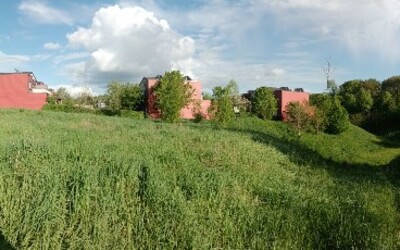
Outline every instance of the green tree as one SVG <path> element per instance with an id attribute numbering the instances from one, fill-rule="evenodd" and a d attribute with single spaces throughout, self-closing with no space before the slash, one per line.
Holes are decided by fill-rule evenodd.
<path id="1" fill-rule="evenodd" d="M 386 91 L 390 93 L 392 96 L 392 101 L 393 103 L 391 109 L 394 110 L 399 110 L 400 108 L 400 76 L 394 76 L 387 79 L 382 82 L 382 91 Z"/>
<path id="2" fill-rule="evenodd" d="M 106 101 L 108 108 L 109 108 L 114 111 L 118 111 L 122 109 L 121 99 L 122 99 L 123 88 L 123 84 L 117 81 L 112 81 L 108 83 L 107 90 L 107 97 Z"/>
<path id="3" fill-rule="evenodd" d="M 331 98 L 327 99 L 327 100 L 324 105 L 323 112 L 324 112 L 326 116 L 327 122 L 326 132 L 332 134 L 339 134 L 345 131 L 349 128 L 349 117 L 347 112 L 345 108 L 341 105 L 340 101 L 337 96 L 332 96 Z"/>
<path id="4" fill-rule="evenodd" d="M 398 97 L 400 96 L 400 76 L 393 76 L 387 79 L 382 82 L 382 90 L 385 91 L 389 91 L 393 96 Z"/>
<path id="5" fill-rule="evenodd" d="M 352 80 L 346 82 L 340 86 L 338 94 L 340 98 L 342 104 L 350 114 L 354 114 L 361 113 L 366 114 L 370 112 L 374 104 L 374 98 L 376 98 L 379 92 L 379 84 L 376 80 L 372 79 L 366 80 Z"/>
<path id="6" fill-rule="evenodd" d="M 320 93 L 316 94 L 311 94 L 310 97 L 310 103 L 311 105 L 316 107 L 320 109 L 324 109 L 323 108 L 326 102 L 330 97 L 332 95 L 324 93 L 323 93 Z"/>
<path id="7" fill-rule="evenodd" d="M 359 107 L 359 103 L 357 97 L 357 95 L 361 88 L 362 82 L 362 80 L 353 80 L 343 83 L 339 88 L 338 95 L 343 105 L 349 113 L 357 113 L 361 112 Z"/>
<path id="8" fill-rule="evenodd" d="M 381 86 L 380 82 L 375 79 L 369 78 L 371 79 L 364 80 L 363 88 L 369 92 L 370 92 L 373 98 L 377 97 L 379 94 L 381 87 Z"/>
<path id="9" fill-rule="evenodd" d="M 213 97 L 211 93 L 207 92 L 202 92 L 202 99 L 205 100 L 212 100 Z"/>
<path id="10" fill-rule="evenodd" d="M 50 96 L 47 98 L 47 102 L 51 104 L 54 104 L 58 102 L 62 102 L 64 104 L 73 106 L 73 99 L 71 95 L 69 93 L 66 88 L 62 87 L 60 87 Z"/>
<path id="11" fill-rule="evenodd" d="M 390 112 L 388 113 L 397 111 L 396 110 L 396 103 L 390 91 L 385 90 L 381 92 L 378 99 L 378 108 L 381 113 Z"/>
<path id="12" fill-rule="evenodd" d="M 302 103 L 295 101 L 297 102 L 291 102 L 287 104 L 286 109 L 286 115 L 285 122 L 286 122 L 292 125 L 296 130 L 298 134 L 298 136 L 301 136 L 301 132 L 308 128 L 310 124 L 310 116 L 311 116 L 308 104 L 304 103 Z"/>
<path id="13" fill-rule="evenodd" d="M 82 106 L 93 108 L 94 104 L 94 98 L 92 94 L 89 89 L 82 89 L 82 91 L 81 91 L 76 95 L 74 99 L 74 103 L 80 106 L 84 105 Z"/>
<path id="14" fill-rule="evenodd" d="M 262 119 L 272 119 L 275 114 L 276 116 L 277 110 L 277 101 L 274 95 L 274 93 L 272 89 L 265 87 L 260 87 L 255 90 L 255 91 L 251 101 L 252 103 L 252 110 L 254 114 L 255 114 Z"/>
<path id="15" fill-rule="evenodd" d="M 161 78 L 159 83 L 155 86 L 154 90 L 156 98 L 156 106 L 161 112 L 161 118 L 166 121 L 171 122 L 177 122 L 180 118 L 180 112 L 183 107 L 190 103 L 192 94 L 193 92 L 191 86 L 185 82 L 183 75 L 178 71 L 173 71 L 169 72 L 165 72 L 164 76 Z"/>
<path id="16" fill-rule="evenodd" d="M 327 118 L 323 110 L 317 107 L 312 107 L 311 112 L 312 112 L 310 118 L 310 126 L 315 134 L 325 131 L 327 124 Z"/>
<path id="17" fill-rule="evenodd" d="M 140 109 L 144 99 L 143 92 L 138 84 L 122 83 L 115 81 L 113 81 L 108 84 L 107 91 L 107 95 L 106 102 L 108 107 L 112 110 L 116 112 L 123 110 L 131 110 L 131 111 Z"/>
<path id="18" fill-rule="evenodd" d="M 221 126 L 225 126 L 230 123 L 235 116 L 233 106 L 234 108 L 234 104 L 231 97 L 234 92 L 235 92 L 234 87 L 231 83 L 223 87 L 219 85 L 213 89 L 213 97 L 212 104 L 209 111 L 211 114 L 214 121 L 216 125 Z"/>
<path id="19" fill-rule="evenodd" d="M 372 108 L 374 103 L 373 98 L 371 92 L 368 91 L 363 88 L 361 88 L 357 94 L 357 108 L 359 112 L 368 113 L 371 109 Z"/>

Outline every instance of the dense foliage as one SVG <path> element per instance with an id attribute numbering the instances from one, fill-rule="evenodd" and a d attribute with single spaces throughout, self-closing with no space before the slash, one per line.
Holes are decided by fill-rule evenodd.
<path id="1" fill-rule="evenodd" d="M 292 125 L 297 131 L 299 137 L 301 135 L 301 131 L 305 130 L 310 124 L 310 118 L 312 115 L 312 111 L 307 107 L 309 107 L 306 103 L 294 102 L 290 102 L 286 107 L 286 114 L 285 121 Z"/>
<path id="2" fill-rule="evenodd" d="M 235 86 L 231 84 L 227 84 L 226 86 L 220 86 L 214 87 L 213 92 L 213 97 L 212 104 L 209 111 L 213 120 L 217 126 L 225 126 L 230 123 L 235 116 L 234 109 L 234 103 L 231 96 L 235 94 Z"/>
<path id="3" fill-rule="evenodd" d="M 178 71 L 172 71 L 170 72 L 166 72 L 155 87 L 156 103 L 157 108 L 160 110 L 162 119 L 169 122 L 175 122 L 180 120 L 180 112 L 182 108 L 188 104 L 191 100 L 192 93 L 192 89 L 190 85 L 186 83 L 184 78 L 182 74 Z"/>
<path id="4" fill-rule="evenodd" d="M 345 107 L 350 116 L 350 119 L 353 124 L 360 126 L 372 132 L 380 134 L 386 134 L 392 131 L 399 133 L 400 129 L 399 125 L 400 105 L 400 76 L 394 76 L 385 80 L 381 83 L 374 79 L 362 80 L 350 80 L 341 85 L 337 93 L 342 105 Z"/>
<path id="5" fill-rule="evenodd" d="M 138 84 L 123 83 L 115 81 L 113 81 L 108 84 L 107 89 L 106 96 L 105 96 L 107 108 L 115 112 L 118 112 L 122 110 L 128 110 L 135 111 L 143 109 L 144 96 L 143 92 Z"/>
<path id="6" fill-rule="evenodd" d="M 310 101 L 311 105 L 315 106 L 319 111 L 316 112 L 317 123 L 323 125 L 325 132 L 332 134 L 339 134 L 347 130 L 350 124 L 348 112 L 346 110 L 342 105 L 337 95 L 327 94 L 319 94 L 311 96 Z"/>
<path id="7" fill-rule="evenodd" d="M 62 87 L 61 87 L 54 91 L 53 94 L 47 97 L 47 102 L 50 104 L 54 104 L 60 101 L 61 101 L 65 104 L 73 104 L 73 98 L 67 90 L 66 88 Z"/>
<path id="8" fill-rule="evenodd" d="M 349 128 L 349 118 L 348 114 L 346 110 L 341 104 L 339 100 L 336 96 L 331 97 L 327 99 L 328 100 L 324 103 L 323 112 L 325 113 L 327 126 L 326 127 L 326 132 L 333 134 L 339 134 L 345 131 Z"/>
<path id="9" fill-rule="evenodd" d="M 8 244 L 19 249 L 256 249 L 399 249 L 399 213 L 398 208 L 400 184 L 393 177 L 398 167 L 386 172 L 383 167 L 395 166 L 400 149 L 354 126 L 339 136 L 304 134 L 300 139 L 283 123 L 250 118 L 239 118 L 226 129 L 216 129 L 206 124 L 183 124 L 179 125 L 84 114 L 69 114 L 52 112 L 0 111 L 0 216 L 1 246 Z"/>
<path id="10" fill-rule="evenodd" d="M 270 120 L 276 115 L 277 111 L 277 101 L 274 95 L 274 93 L 272 89 L 267 87 L 260 87 L 255 90 L 255 91 L 251 101 L 252 112 L 256 114 L 259 118 L 266 119 Z"/>

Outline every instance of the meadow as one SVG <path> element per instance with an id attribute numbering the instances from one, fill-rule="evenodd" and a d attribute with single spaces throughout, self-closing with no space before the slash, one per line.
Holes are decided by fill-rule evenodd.
<path id="1" fill-rule="evenodd" d="M 210 123 L 189 123 L 173 124 L 125 118 L 109 117 L 91 114 L 68 114 L 63 112 L 2 110 L 0 116 L 0 249 L 396 249 L 400 248 L 400 145 L 372 135 L 354 126 L 339 136 L 305 134 L 300 138 L 285 124 L 273 121 L 264 121 L 254 118 L 240 118 L 226 128 L 216 128 Z"/>

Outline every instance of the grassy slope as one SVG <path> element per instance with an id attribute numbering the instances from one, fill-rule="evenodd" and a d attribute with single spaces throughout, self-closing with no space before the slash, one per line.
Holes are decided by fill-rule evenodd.
<path id="1" fill-rule="evenodd" d="M 219 130 L 207 125 L 184 124 L 175 125 L 89 115 L 37 112 L 0 111 L 0 229 L 9 243 L 19 248 L 43 249 L 48 248 L 94 249 L 151 248 L 263 248 L 299 249 L 328 248 L 392 249 L 399 247 L 398 204 L 399 185 L 380 170 L 400 153 L 399 148 L 389 147 L 377 138 L 354 127 L 346 134 L 336 137 L 326 135 L 294 137 L 284 124 L 243 118 L 229 129 Z"/>

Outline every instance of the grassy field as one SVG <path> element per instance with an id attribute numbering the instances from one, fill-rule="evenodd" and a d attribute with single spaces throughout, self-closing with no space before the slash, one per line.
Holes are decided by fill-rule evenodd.
<path id="1" fill-rule="evenodd" d="M 299 139 L 284 123 L 266 122 L 253 118 L 242 118 L 226 129 L 216 129 L 210 124 L 185 123 L 176 125 L 148 121 L 80 114 L 22 111 L 0 111 L 0 249 L 222 249 L 400 249 L 400 183 L 399 166 L 400 145 L 383 140 L 354 127 L 340 136 L 320 135 L 305 135 Z"/>

